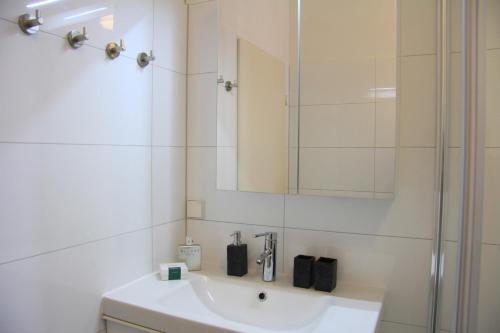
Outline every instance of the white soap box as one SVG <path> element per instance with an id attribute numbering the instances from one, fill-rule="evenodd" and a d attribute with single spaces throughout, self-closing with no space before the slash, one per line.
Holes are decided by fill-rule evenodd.
<path id="1" fill-rule="evenodd" d="M 182 262 L 178 262 L 180 263 L 170 263 L 160 264 L 160 279 L 163 280 L 177 280 L 185 278 L 185 276 L 188 271 L 186 264 Z M 176 274 L 176 270 L 178 272 L 179 269 L 180 271 L 180 276 Z"/>

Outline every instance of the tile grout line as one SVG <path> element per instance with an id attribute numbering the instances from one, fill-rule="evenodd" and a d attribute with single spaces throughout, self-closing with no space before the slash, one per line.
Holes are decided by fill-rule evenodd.
<path id="1" fill-rule="evenodd" d="M 488 246 L 500 246 L 500 240 L 498 243 L 492 242 L 487 242 L 483 241 L 482 240 L 481 245 Z M 452 243 L 457 243 L 459 242 L 455 239 L 445 239 L 445 242 Z"/>
<path id="2" fill-rule="evenodd" d="M 428 326 L 422 325 L 413 324 L 409 323 L 401 322 L 386 320 L 381 319 L 380 321 L 383 322 L 394 324 L 402 325 L 407 326 L 421 328 L 425 328 Z"/>
<path id="3" fill-rule="evenodd" d="M 166 225 L 173 224 L 181 222 L 185 220 L 185 218 L 178 218 L 173 220 L 164 222 L 157 224 L 153 224 L 152 227 L 153 228 L 164 226 Z"/>
<path id="4" fill-rule="evenodd" d="M 14 263 L 31 259 L 37 257 L 51 254 L 71 249 L 88 245 L 101 242 L 103 241 L 112 239 L 131 234 L 138 232 L 147 230 L 152 228 L 152 226 L 147 226 L 149 227 L 145 227 L 137 229 L 116 234 L 104 237 L 83 242 L 63 247 L 51 250 L 45 251 L 31 255 L 10 260 L 0 263 L 0 267 L 6 265 Z"/>
<path id="5" fill-rule="evenodd" d="M 282 228 L 285 230 L 297 230 L 317 232 L 323 232 L 339 234 L 343 234 L 361 236 L 381 237 L 392 238 L 408 239 L 415 240 L 432 240 L 432 238 L 419 237 L 415 237 L 395 235 L 373 234 L 342 231 L 338 231 L 322 229 L 313 229 L 297 227 L 285 227 L 269 225 L 238 222 L 225 221 L 205 219 L 189 219 L 196 221 L 202 221 L 214 223 L 233 224 L 249 226 L 274 228 L 278 229 Z"/>
<path id="6" fill-rule="evenodd" d="M 189 3 L 189 6 L 194 6 L 207 3 L 215 1 L 216 0 L 202 0 L 204 1 L 200 1 L 193 3 Z M 189 0 L 186 1 L 189 2 Z"/>
<path id="7" fill-rule="evenodd" d="M 291 107 L 299 107 L 297 106 L 304 107 L 327 106 L 334 106 L 355 105 L 370 105 L 375 104 L 377 103 L 374 97 L 372 100 L 363 102 L 354 102 L 334 103 L 321 103 L 309 104 L 291 105 Z M 309 112 L 313 112 L 316 110 L 303 110 Z M 384 103 L 393 103 L 389 101 L 385 102 L 381 102 Z"/>
<path id="8" fill-rule="evenodd" d="M 481 245 L 490 246 L 500 246 L 500 242 L 496 243 L 488 242 L 481 242 Z"/>
<path id="9" fill-rule="evenodd" d="M 97 143 L 79 143 L 57 142 L 38 142 L 32 141 L 34 142 L 28 141 L 0 141 L 0 144 L 4 144 L 6 145 L 10 144 L 17 145 L 41 145 L 76 146 L 87 146 L 116 147 L 140 147 L 144 148 L 148 147 L 163 148 L 185 148 L 185 146 L 171 145 L 161 145 L 139 144 L 119 144 Z"/>
<path id="10" fill-rule="evenodd" d="M 207 72 L 197 72 L 189 73 L 189 72 L 185 75 L 190 76 L 204 75 L 213 74 L 217 74 L 217 71 L 211 71 Z"/>
<path id="11" fill-rule="evenodd" d="M 400 55 L 401 58 L 420 57 L 418 56 L 437 56 L 437 53 L 424 53 L 420 54 L 412 54 Z"/>

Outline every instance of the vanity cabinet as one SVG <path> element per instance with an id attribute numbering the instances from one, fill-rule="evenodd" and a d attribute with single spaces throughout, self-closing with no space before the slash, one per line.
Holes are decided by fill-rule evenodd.
<path id="1" fill-rule="evenodd" d="M 106 324 L 106 333 L 166 333 L 168 332 L 163 332 L 146 328 L 141 326 L 114 319 L 112 320 L 105 318 Z"/>

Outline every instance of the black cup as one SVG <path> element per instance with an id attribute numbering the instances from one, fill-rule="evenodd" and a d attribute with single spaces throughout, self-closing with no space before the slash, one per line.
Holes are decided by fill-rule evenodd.
<path id="1" fill-rule="evenodd" d="M 321 291 L 330 292 L 335 289 L 336 285 L 337 265 L 337 259 L 328 258 L 324 257 L 320 257 L 314 264 L 314 281 L 315 289 Z"/>
<path id="2" fill-rule="evenodd" d="M 311 256 L 303 255 L 299 255 L 294 258 L 294 266 L 293 285 L 296 287 L 309 288 L 313 285 L 314 281 L 314 263 L 315 257 Z"/>

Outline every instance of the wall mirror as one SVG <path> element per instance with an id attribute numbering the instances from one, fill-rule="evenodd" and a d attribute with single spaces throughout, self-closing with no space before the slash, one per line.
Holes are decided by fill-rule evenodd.
<path id="1" fill-rule="evenodd" d="M 397 153 L 398 94 L 397 9 L 396 0 L 218 0 L 218 68 L 217 91 L 217 188 L 222 190 L 372 198 L 390 198 L 394 197 Z"/>

